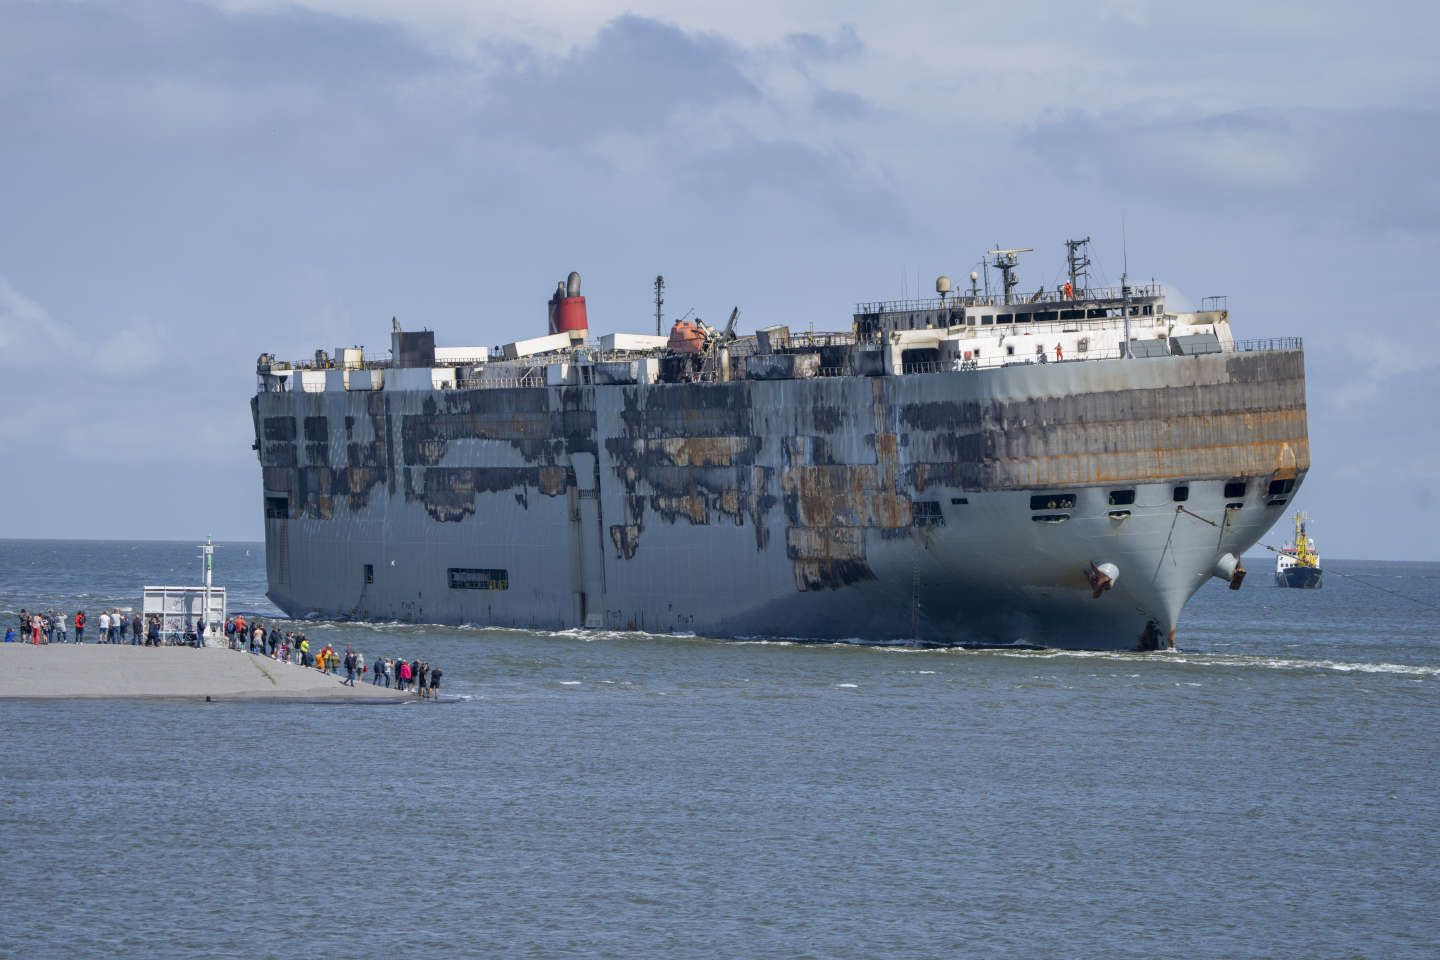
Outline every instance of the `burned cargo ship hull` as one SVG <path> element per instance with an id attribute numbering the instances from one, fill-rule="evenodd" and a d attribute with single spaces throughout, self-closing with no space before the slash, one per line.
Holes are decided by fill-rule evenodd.
<path id="1" fill-rule="evenodd" d="M 1238 585 L 1244 574 L 1236 559 L 1271 527 L 1309 468 L 1302 352 L 1295 343 L 1245 351 L 1227 342 L 1225 351 L 941 371 L 680 383 L 604 383 L 600 376 L 554 386 L 436 383 L 428 370 L 326 370 L 322 387 L 264 386 L 252 405 L 264 481 L 269 597 L 291 616 L 495 625 L 549 630 L 579 627 L 735 636 L 951 643 L 1025 643 L 1089 649 L 1151 649 L 1172 636 L 1185 602 L 1212 575 Z"/>

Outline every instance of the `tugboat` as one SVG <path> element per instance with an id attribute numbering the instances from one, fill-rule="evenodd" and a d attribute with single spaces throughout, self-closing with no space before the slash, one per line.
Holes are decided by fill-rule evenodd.
<path id="1" fill-rule="evenodd" d="M 1295 513 L 1295 532 L 1293 542 L 1286 545 L 1277 557 L 1276 582 L 1279 587 L 1318 589 L 1323 585 L 1320 558 L 1313 539 L 1307 535 L 1308 514 Z"/>

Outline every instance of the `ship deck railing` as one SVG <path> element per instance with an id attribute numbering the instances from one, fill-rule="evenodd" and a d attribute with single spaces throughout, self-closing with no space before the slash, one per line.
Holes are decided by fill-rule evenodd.
<path id="1" fill-rule="evenodd" d="M 1233 352 L 1291 351 L 1303 349 L 1303 337 L 1285 337 L 1283 338 L 1256 338 L 1234 341 Z"/>
<path id="2" fill-rule="evenodd" d="M 940 310 L 955 307 L 1022 307 L 1034 304 L 1069 304 L 1080 307 L 1090 304 L 1120 302 L 1125 298 L 1122 287 L 1092 287 L 1080 291 L 1074 297 L 1067 297 L 1060 291 L 1046 291 L 1036 297 L 1032 294 L 1015 293 L 1007 304 L 1002 294 L 986 294 L 972 295 L 967 292 L 956 292 L 943 300 L 939 297 L 861 302 L 856 303 L 855 314 L 905 313 Z M 1131 285 L 1130 296 L 1133 301 L 1155 299 L 1165 296 L 1163 285 L 1158 282 Z"/>
<path id="3" fill-rule="evenodd" d="M 483 389 L 503 389 L 543 387 L 547 385 L 547 377 L 543 374 L 529 374 L 513 377 L 495 377 L 456 379 L 455 383 L 456 389 L 466 390 Z"/>

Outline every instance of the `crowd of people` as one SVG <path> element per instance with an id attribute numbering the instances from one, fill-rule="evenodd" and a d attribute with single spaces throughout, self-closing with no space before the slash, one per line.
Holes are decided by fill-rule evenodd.
<path id="1" fill-rule="evenodd" d="M 100 643 L 159 644 L 159 619 L 153 616 L 149 624 L 139 615 L 117 609 L 104 609 L 96 618 L 93 634 L 87 633 L 92 624 L 86 611 L 77 611 L 72 618 L 66 612 L 52 610 L 32 612 L 22 608 L 18 617 L 18 627 L 6 628 L 5 642 L 26 642 L 34 644 L 61 643 L 84 643 L 91 634 Z"/>
<path id="2" fill-rule="evenodd" d="M 387 687 L 414 693 L 425 699 L 438 697 L 443 671 L 427 661 L 385 657 L 374 660 L 367 669 L 364 654 L 346 645 L 342 654 L 330 643 L 315 649 L 305 634 L 281 629 L 279 625 L 247 621 L 243 615 L 228 616 L 221 627 L 228 648 L 338 675 L 343 670 L 347 676 L 341 683 L 354 687 L 357 680 Z M 168 640 L 202 647 L 208 629 L 201 619 L 186 620 L 181 634 L 175 630 L 166 631 L 158 614 L 142 618 L 142 614 L 106 608 L 96 617 L 96 642 L 157 646 Z M 77 611 L 72 618 L 66 613 L 52 610 L 34 613 L 21 609 L 18 627 L 8 627 L 3 641 L 36 644 L 86 642 L 89 617 L 85 611 Z"/>
<path id="3" fill-rule="evenodd" d="M 223 629 L 230 650 L 241 650 L 337 675 L 343 670 L 346 676 L 343 684 L 355 686 L 357 679 L 364 683 L 368 673 L 370 683 L 415 693 L 425 699 L 438 697 L 443 670 L 424 661 L 383 657 L 373 661 L 367 671 L 364 654 L 347 645 L 342 653 L 329 643 L 316 649 L 302 632 L 285 631 L 273 623 L 267 628 L 263 622 L 247 622 L 242 614 L 226 619 Z"/>

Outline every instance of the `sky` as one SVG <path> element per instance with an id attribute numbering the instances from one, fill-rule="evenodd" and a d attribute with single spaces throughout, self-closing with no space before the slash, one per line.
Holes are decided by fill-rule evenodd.
<path id="1" fill-rule="evenodd" d="M 448 345 L 492 344 L 544 333 L 545 299 L 570 269 L 581 271 L 593 330 L 653 330 L 652 278 L 666 275 L 668 310 L 720 321 L 738 304 L 742 330 L 772 324 L 847 330 L 855 301 L 930 293 L 937 274 L 965 277 L 989 246 L 1036 248 L 1022 260 L 1021 286 L 1053 285 L 1063 270 L 1065 238 L 1091 235 L 1096 282 L 1158 278 L 1175 306 L 1226 294 L 1237 337 L 1305 337 L 1313 468 L 1294 506 L 1311 512 L 1317 544 L 1328 557 L 1440 560 L 1435 504 L 1440 498 L 1440 329 L 1427 284 L 1440 281 L 1440 7 L 1421 3 L 912 2 L 553 2 L 521 6 L 460 0 L 128 0 L 118 3 L 0 1 L 0 450 L 0 537 L 261 539 L 261 492 L 248 405 L 258 353 L 294 358 L 355 343 L 383 356 L 392 315 Z"/>

